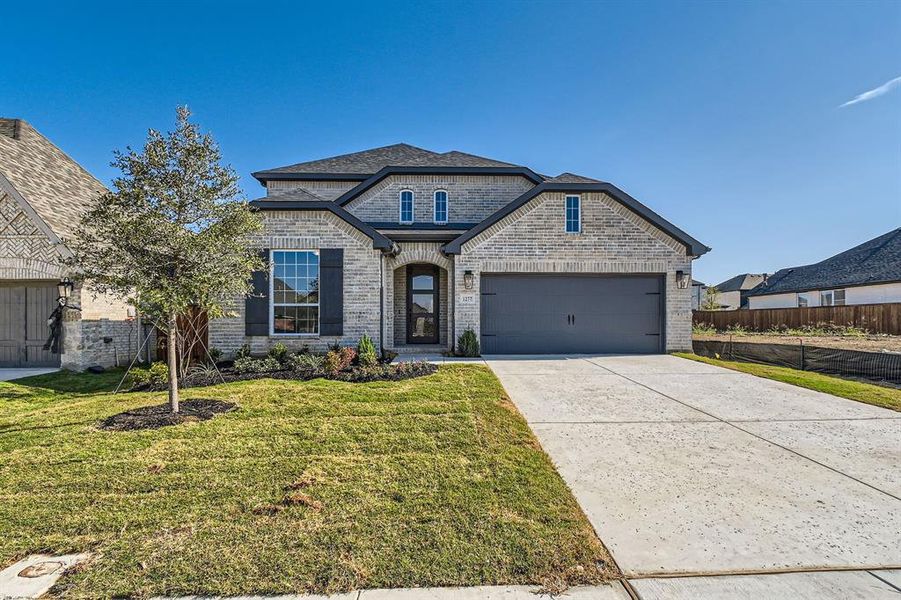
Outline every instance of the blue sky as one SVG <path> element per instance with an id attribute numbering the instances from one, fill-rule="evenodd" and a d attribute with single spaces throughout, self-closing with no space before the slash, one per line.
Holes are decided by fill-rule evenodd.
<path id="1" fill-rule="evenodd" d="M 252 171 L 401 141 L 439 151 L 457 149 L 526 165 L 549 175 L 570 171 L 613 182 L 715 249 L 695 264 L 695 277 L 713 284 L 739 272 L 760 272 L 819 260 L 901 225 L 901 85 L 878 97 L 839 108 L 844 103 L 901 75 L 901 2 L 565 3 L 561 2 L 399 3 L 219 3 L 20 3 L 0 40 L 0 115 L 27 119 L 105 182 L 112 176 L 111 150 L 142 143 L 147 127 L 170 128 L 176 104 L 189 104 L 198 122 L 218 139 L 226 159 L 239 171 L 248 198 L 261 196 L 264 190 L 248 175 Z"/>

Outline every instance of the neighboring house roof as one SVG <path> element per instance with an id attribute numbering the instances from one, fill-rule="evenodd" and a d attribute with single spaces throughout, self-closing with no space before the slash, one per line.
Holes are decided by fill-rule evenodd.
<path id="1" fill-rule="evenodd" d="M 815 264 L 783 269 L 779 270 L 764 283 L 754 289 L 748 296 L 756 296 L 824 289 L 832 289 L 901 281 L 901 228 L 897 228 L 885 234 Z"/>
<path id="2" fill-rule="evenodd" d="M 715 286 L 718 292 L 746 291 L 754 288 L 767 279 L 767 274 L 755 274 L 745 273 L 733 277 Z"/>
<path id="3" fill-rule="evenodd" d="M 708 285 L 700 281 L 692 279 L 692 286 L 698 286 L 705 287 Z"/>
<path id="4" fill-rule="evenodd" d="M 273 200 L 266 198 L 262 198 L 249 202 L 250 206 L 258 210 L 266 211 L 281 210 L 304 211 L 326 211 L 334 214 L 372 239 L 373 243 L 373 248 L 378 249 L 389 250 L 393 248 L 393 244 L 391 240 L 338 205 L 329 201 L 292 200 L 288 199 L 280 200 Z"/>
<path id="5" fill-rule="evenodd" d="M 626 193 L 610 183 L 558 183 L 546 182 L 538 185 L 520 196 L 453 241 L 444 246 L 443 250 L 449 254 L 460 254 L 463 244 L 472 239 L 502 219 L 544 192 L 601 192 L 606 194 L 686 246 L 687 254 L 699 257 L 711 249 L 686 233 Z"/>
<path id="6" fill-rule="evenodd" d="M 378 172 L 386 167 L 470 167 L 474 168 L 497 167 L 518 167 L 513 164 L 457 151 L 439 153 L 401 143 L 392 145 L 261 171 L 252 173 L 260 181 L 294 175 L 328 175 L 333 178 L 347 176 L 348 179 L 361 179 Z"/>
<path id="7" fill-rule="evenodd" d="M 39 219 L 39 226 L 44 225 L 50 230 L 53 241 L 72 236 L 81 216 L 98 197 L 107 191 L 104 185 L 24 120 L 18 119 L 0 118 L 0 185 L 12 189 L 11 195 L 27 205 Z"/>

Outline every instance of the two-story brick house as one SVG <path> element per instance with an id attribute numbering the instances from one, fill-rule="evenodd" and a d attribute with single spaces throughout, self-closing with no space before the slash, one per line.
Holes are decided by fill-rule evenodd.
<path id="1" fill-rule="evenodd" d="M 245 343 L 258 354 L 277 342 L 323 351 L 331 343 L 353 344 L 365 333 L 384 349 L 421 352 L 449 349 L 468 327 L 479 336 L 483 353 L 648 353 L 691 349 L 691 261 L 710 249 L 611 184 L 567 173 L 554 177 L 543 176 L 528 168 L 455 151 L 440 153 L 400 144 L 253 173 L 268 193 L 250 204 L 260 210 L 266 227 L 252 242 L 268 263 L 268 272 L 254 274 L 255 296 L 235 302 L 233 315 L 210 324 L 210 343 L 229 354 Z"/>

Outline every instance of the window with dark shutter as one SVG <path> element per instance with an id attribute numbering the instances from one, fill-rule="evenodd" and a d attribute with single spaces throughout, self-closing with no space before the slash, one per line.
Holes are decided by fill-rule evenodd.
<path id="1" fill-rule="evenodd" d="M 320 323 L 322 336 L 338 336 L 343 335 L 343 249 L 320 249 Z"/>
<path id="2" fill-rule="evenodd" d="M 260 256 L 265 266 L 264 270 L 252 272 L 252 294 L 245 298 L 245 336 L 265 336 L 269 334 L 269 248 L 260 249 Z"/>

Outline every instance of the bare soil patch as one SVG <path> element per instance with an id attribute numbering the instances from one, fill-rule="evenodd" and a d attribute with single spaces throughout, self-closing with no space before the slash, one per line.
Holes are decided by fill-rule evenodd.
<path id="1" fill-rule="evenodd" d="M 212 418 L 217 414 L 229 412 L 238 408 L 234 403 L 211 399 L 192 399 L 180 403 L 180 412 L 176 414 L 171 414 L 168 403 L 157 405 L 142 407 L 117 414 L 107 418 L 100 425 L 100 429 L 115 431 L 129 431 L 147 429 L 157 429 L 186 422 L 207 420 Z"/>
<path id="2" fill-rule="evenodd" d="M 829 348 L 875 352 L 901 352 L 901 336 L 878 335 L 862 336 L 797 336 L 747 333 L 742 335 L 728 334 L 695 334 L 692 339 L 702 341 L 729 341 L 730 337 L 735 342 L 750 343 L 798 345 L 802 339 L 805 345 Z"/>

